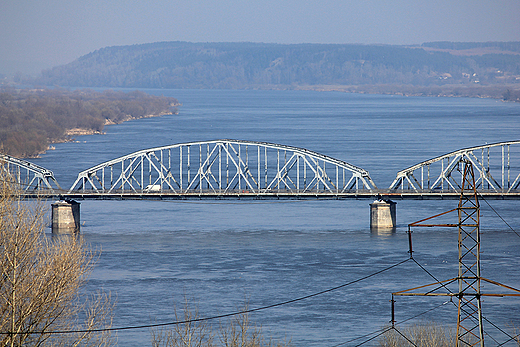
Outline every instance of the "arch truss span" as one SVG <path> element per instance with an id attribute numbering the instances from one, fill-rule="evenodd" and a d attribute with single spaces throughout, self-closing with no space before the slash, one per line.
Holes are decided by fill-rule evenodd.
<path id="1" fill-rule="evenodd" d="M 10 178 L 18 185 L 23 192 L 28 193 L 37 191 L 38 192 L 44 192 L 53 194 L 61 189 L 60 186 L 54 177 L 53 172 L 45 168 L 24 160 L 7 155 L 0 155 L 0 162 L 3 171 L 7 173 Z"/>
<path id="2" fill-rule="evenodd" d="M 520 141 L 510 141 L 490 144 L 458 150 L 420 163 L 399 172 L 389 188 L 394 191 L 403 190 L 428 193 L 459 192 L 462 183 L 463 171 L 462 161 L 467 160 L 472 163 L 475 171 L 476 187 L 479 192 L 504 195 L 518 193 L 520 189 Z"/>
<path id="3" fill-rule="evenodd" d="M 185 143 L 142 150 L 95 166 L 80 173 L 68 193 L 123 194 L 186 196 L 239 196 L 243 195 L 260 196 L 276 195 L 299 196 L 318 194 L 323 195 L 336 195 L 361 190 L 373 190 L 375 186 L 367 171 L 345 162 L 306 149 L 262 142 L 231 140 L 218 140 L 214 141 Z"/>

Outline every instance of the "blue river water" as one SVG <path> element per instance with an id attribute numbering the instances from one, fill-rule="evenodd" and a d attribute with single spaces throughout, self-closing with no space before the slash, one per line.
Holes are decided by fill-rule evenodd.
<path id="1" fill-rule="evenodd" d="M 456 207 L 455 201 L 398 201 L 396 232 L 379 234 L 370 232 L 368 199 L 341 201 L 308 201 L 264 202 L 81 201 L 82 235 L 100 255 L 85 291 L 108 290 L 117 299 L 112 326 L 122 327 L 175 321 L 174 307 L 181 307 L 185 297 L 197 307 L 202 318 L 233 312 L 246 303 L 253 309 L 302 297 L 355 281 L 408 258 L 407 224 Z M 465 147 L 520 139 L 520 105 L 487 99 L 410 97 L 300 91 L 144 90 L 149 93 L 176 97 L 182 103 L 178 114 L 138 120 L 106 127 L 106 135 L 80 136 L 73 142 L 54 145 L 56 149 L 32 161 L 53 171 L 61 187 L 70 187 L 79 172 L 97 164 L 145 148 L 200 140 L 233 139 L 270 142 L 306 148 L 365 168 L 379 187 L 388 187 L 398 171 L 424 160 Z M 390 322 L 390 293 L 434 282 L 416 263 L 409 261 L 388 271 L 330 292 L 293 303 L 251 313 L 250 320 L 262 328 L 265 337 L 290 340 L 294 346 L 355 346 L 368 339 L 365 335 L 376 331 Z M 490 201 L 482 204 L 482 272 L 485 277 L 520 289 L 520 201 Z M 414 258 L 439 280 L 457 277 L 457 230 L 448 228 L 414 230 Z M 406 324 L 436 321 L 449 327 L 456 326 L 457 308 L 445 298 L 399 298 L 396 303 L 396 321 L 420 315 Z M 483 308 L 490 345 L 507 339 L 493 328 L 492 323 L 509 333 L 520 327 L 520 298 L 484 298 Z M 151 345 L 149 328 L 117 332 L 118 346 L 138 346 Z M 502 288 L 485 284 L 484 292 L 505 292 Z M 210 322 L 218 330 L 219 320 Z M 378 345 L 376 339 L 365 345 Z"/>

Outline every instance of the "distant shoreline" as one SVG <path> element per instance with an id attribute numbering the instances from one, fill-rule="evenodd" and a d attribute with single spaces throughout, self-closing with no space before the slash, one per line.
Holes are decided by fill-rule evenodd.
<path id="1" fill-rule="evenodd" d="M 467 86 L 455 85 L 433 86 L 429 87 L 421 86 L 383 85 L 310 85 L 308 86 L 295 86 L 287 89 L 300 90 L 325 91 L 333 91 L 349 93 L 366 94 L 392 95 L 407 96 L 440 97 L 446 97 L 450 98 L 457 97 L 480 98 L 487 98 L 511 102 L 520 102 L 520 87 L 515 85 L 507 86 L 500 85 L 478 86 Z"/>
<path id="2" fill-rule="evenodd" d="M 390 84 L 361 85 L 268 85 L 254 85 L 243 88 L 192 88 L 196 90 L 282 90 L 332 92 L 339 92 L 361 94 L 386 95 L 394 95 L 411 97 L 415 96 L 430 97 L 464 98 L 486 98 L 499 100 L 509 102 L 520 102 L 520 85 L 453 85 L 431 86 L 398 85 Z"/>
<path id="3" fill-rule="evenodd" d="M 165 115 L 173 115 L 173 112 L 167 112 L 154 115 L 145 115 L 136 117 L 134 116 L 128 115 L 124 118 L 118 121 L 114 121 L 110 119 L 106 119 L 103 126 L 111 125 L 115 125 L 120 124 L 124 122 L 141 119 L 148 118 L 159 117 Z M 86 128 L 74 128 L 70 129 L 65 129 L 65 136 L 77 136 L 88 135 L 101 134 L 105 134 L 105 132 Z"/>
<path id="4" fill-rule="evenodd" d="M 56 140 L 50 143 L 47 149 L 39 153 L 35 156 L 25 158 L 39 158 L 43 154 L 50 150 L 55 150 L 54 144 L 72 142 L 76 140 L 74 136 L 97 135 L 104 135 L 107 133 L 104 131 L 100 131 L 92 129 L 84 128 L 74 128 L 70 129 L 65 129 L 65 138 Z M 155 115 L 148 115 L 136 117 L 128 115 L 128 116 L 121 120 L 116 122 L 110 119 L 106 119 L 104 125 L 116 125 L 121 124 L 128 121 L 136 120 L 148 118 L 159 117 L 166 115 L 172 115 L 177 113 L 171 112 L 166 112 Z"/>

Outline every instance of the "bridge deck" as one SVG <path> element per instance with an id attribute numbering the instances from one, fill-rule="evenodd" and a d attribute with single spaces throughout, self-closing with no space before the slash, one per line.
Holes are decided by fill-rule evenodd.
<path id="1" fill-rule="evenodd" d="M 28 192 L 24 195 L 29 198 L 54 199 L 58 198 L 63 199 L 86 200 L 334 200 L 357 199 L 375 199 L 379 196 L 393 200 L 447 200 L 458 199 L 461 193 L 457 191 L 440 192 L 420 191 L 416 192 L 407 190 L 399 191 L 384 189 L 378 190 L 361 190 L 339 193 L 332 193 L 328 191 L 308 191 L 304 192 L 290 191 L 268 191 L 256 192 L 244 190 L 240 190 L 221 192 L 200 190 L 199 192 L 191 191 L 180 193 L 168 192 L 170 191 L 156 192 L 116 191 L 109 193 L 104 193 L 93 191 L 76 191 L 70 192 L 42 191 Z M 520 200 L 520 191 L 499 193 L 492 191 L 483 191 L 478 194 L 486 199 L 515 200 Z"/>
<path id="2" fill-rule="evenodd" d="M 366 170 L 346 162 L 306 149 L 271 143 L 239 140 L 217 140 L 177 144 L 141 150 L 97 165 L 79 173 L 68 192 L 60 188 L 51 171 L 28 162 L 8 156 L 0 156 L 0 163 L 4 165 L 12 180 L 18 183 L 27 197 L 83 199 L 147 199 L 151 200 L 220 199 L 372 199 L 379 195 L 391 199 L 457 199 L 462 185 L 462 167 L 464 162 L 471 163 L 475 171 L 475 185 L 479 194 L 489 199 L 520 199 L 520 141 L 509 141 L 462 149 L 417 164 L 399 172 L 388 189 L 378 188 Z"/>

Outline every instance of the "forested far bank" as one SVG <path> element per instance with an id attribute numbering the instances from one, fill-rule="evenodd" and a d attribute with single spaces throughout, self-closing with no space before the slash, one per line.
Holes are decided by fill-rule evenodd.
<path id="1" fill-rule="evenodd" d="M 403 86 L 409 89 L 456 86 L 462 91 L 475 88 L 485 92 L 481 87 L 497 86 L 520 91 L 520 42 L 455 43 L 451 42 L 427 43 L 417 46 L 342 44 L 302 44 L 228 43 L 158 42 L 138 45 L 106 47 L 83 56 L 68 64 L 44 70 L 39 78 L 24 82 L 49 85 L 84 87 L 194 89 L 295 89 L 299 87 L 327 85 L 348 86 Z"/>
<path id="2" fill-rule="evenodd" d="M 17 157 L 34 157 L 48 149 L 49 144 L 71 140 L 70 134 L 87 133 L 101 133 L 106 124 L 120 123 L 127 120 L 174 113 L 179 104 L 177 99 L 171 97 L 153 96 L 140 91 L 126 92 L 108 90 L 103 92 L 83 89 L 73 91 L 61 89 L 28 89 L 0 88 L 0 152 Z"/>

